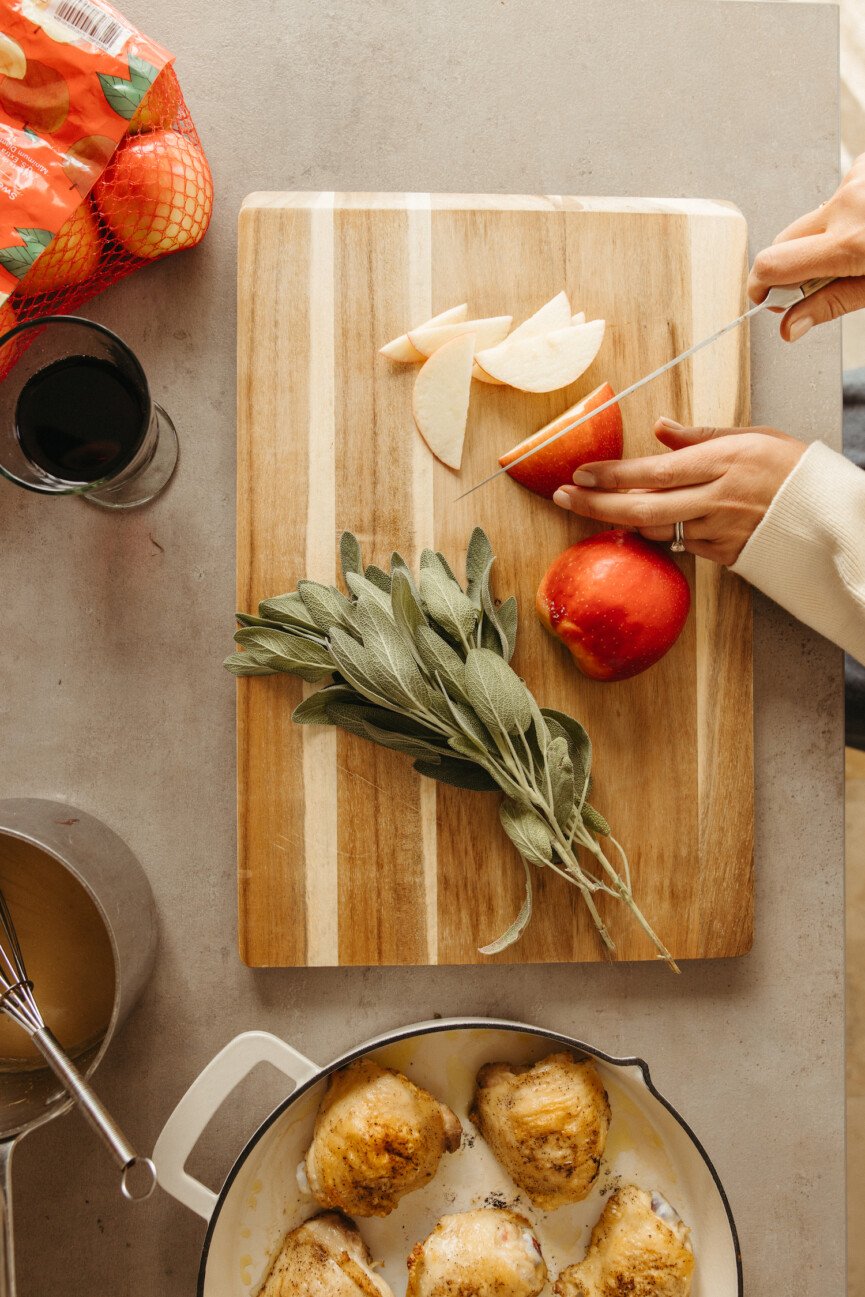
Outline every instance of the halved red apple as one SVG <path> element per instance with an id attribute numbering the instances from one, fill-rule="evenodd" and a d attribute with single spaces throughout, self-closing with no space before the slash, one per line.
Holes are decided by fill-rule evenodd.
<path id="1" fill-rule="evenodd" d="M 574 471 L 583 463 L 621 458 L 623 451 L 623 435 L 621 414 L 618 404 L 613 405 L 546 446 L 542 444 L 570 423 L 595 410 L 613 398 L 614 393 L 609 383 L 605 383 L 528 438 L 500 457 L 499 462 L 514 480 L 535 493 L 550 499 L 559 487 L 571 482 Z M 529 458 L 518 464 L 512 463 L 535 446 L 541 447 Z"/>

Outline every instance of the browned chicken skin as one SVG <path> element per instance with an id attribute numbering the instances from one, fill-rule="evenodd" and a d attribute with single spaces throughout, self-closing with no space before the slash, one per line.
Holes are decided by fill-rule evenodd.
<path id="1" fill-rule="evenodd" d="M 583 1261 L 564 1270 L 553 1287 L 557 1297 L 689 1297 L 695 1260 L 688 1241 L 689 1230 L 662 1196 L 630 1185 L 615 1192 L 609 1199 L 592 1232 L 589 1248 Z"/>
<path id="2" fill-rule="evenodd" d="M 593 1061 L 576 1061 L 571 1054 L 562 1052 L 549 1056 L 532 1065 L 489 1063 L 479 1070 L 471 1118 L 502 1165 L 535 1206 L 547 1210 L 585 1199 L 598 1176 L 610 1122 L 610 1107 L 603 1084 Z"/>
<path id="3" fill-rule="evenodd" d="M 362 1059 L 333 1074 L 316 1119 L 312 1143 L 298 1173 L 302 1183 L 304 1172 L 310 1192 L 323 1207 L 337 1208 L 355 1217 L 387 1216 L 403 1196 L 426 1185 L 435 1175 L 443 1154 L 458 1149 L 463 1131 L 455 1113 L 400 1073 Z"/>
<path id="4" fill-rule="evenodd" d="M 409 1277 L 406 1297 L 538 1297 L 547 1280 L 547 1269 L 530 1223 L 524 1216 L 506 1210 L 489 1207 L 443 1217 L 426 1240 L 415 1247 L 408 1261 Z"/>
<path id="5" fill-rule="evenodd" d="M 304 1224 L 287 1235 L 258 1297 L 393 1297 L 392 1289 L 370 1268 L 370 1254 L 353 1223 L 336 1213 L 324 1213 Z"/>

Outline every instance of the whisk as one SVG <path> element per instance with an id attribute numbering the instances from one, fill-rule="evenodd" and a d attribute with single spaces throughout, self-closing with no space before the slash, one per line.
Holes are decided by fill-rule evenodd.
<path id="1" fill-rule="evenodd" d="M 121 1191 L 127 1199 L 140 1200 L 149 1197 L 155 1187 L 156 1173 L 153 1162 L 136 1154 L 119 1128 L 44 1022 L 33 992 L 33 983 L 29 979 L 14 922 L 4 895 L 0 889 L 0 1010 L 27 1032 L 54 1074 L 77 1104 L 85 1118 L 102 1139 L 121 1171 Z"/>

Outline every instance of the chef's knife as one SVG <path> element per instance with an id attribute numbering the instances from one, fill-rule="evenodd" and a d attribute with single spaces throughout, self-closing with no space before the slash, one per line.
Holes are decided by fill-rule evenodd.
<path id="1" fill-rule="evenodd" d="M 641 378 L 598 407 L 582 415 L 537 445 L 456 497 L 458 501 L 478 490 L 570 432 L 682 362 L 765 309 L 778 309 L 785 311 L 833 281 L 831 277 L 806 281 L 800 285 L 780 286 L 771 289 L 765 299 L 708 337 L 700 341 L 647 375 Z"/>

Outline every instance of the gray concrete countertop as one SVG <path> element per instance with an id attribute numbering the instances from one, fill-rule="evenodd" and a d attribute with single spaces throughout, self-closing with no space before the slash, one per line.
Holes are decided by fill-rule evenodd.
<path id="1" fill-rule="evenodd" d="M 734 200 L 749 218 L 753 251 L 835 187 L 837 150 L 837 12 L 832 6 L 654 0 L 431 0 L 258 0 L 223 6 L 208 0 L 129 0 L 127 14 L 169 47 L 214 169 L 218 207 L 202 248 L 142 272 L 91 303 L 86 313 L 118 330 L 134 347 L 182 435 L 181 467 L 170 491 L 151 508 L 117 518 L 75 501 L 42 499 L 3 485 L 0 518 L 4 562 L 2 795 L 59 796 L 103 818 L 132 845 L 153 882 L 162 922 L 162 951 L 153 983 L 98 1074 L 99 1087 L 142 1147 L 150 1148 L 175 1101 L 214 1052 L 239 1030 L 268 1027 L 322 1062 L 379 1030 L 436 1014 L 481 1013 L 538 1022 L 650 1061 L 656 1083 L 687 1116 L 717 1163 L 738 1222 L 751 1293 L 843 1297 L 842 723 L 839 652 L 757 598 L 757 942 L 746 959 L 686 966 L 680 979 L 655 966 L 256 972 L 241 966 L 235 946 L 234 684 L 218 665 L 230 643 L 234 602 L 234 299 L 236 211 L 246 191 L 273 188 L 487 191 L 702 196 Z M 178 1297 L 194 1292 L 203 1224 L 162 1194 L 137 1209 L 121 1203 L 113 1170 L 74 1115 L 37 1130 L 15 1154 L 20 1297 Z M 836 438 L 839 425 L 839 338 L 833 327 L 787 349 L 764 318 L 753 329 L 753 418 L 803 436 Z M 194 1168 L 215 1183 L 283 1085 L 269 1075 L 228 1106 L 195 1156 Z"/>

